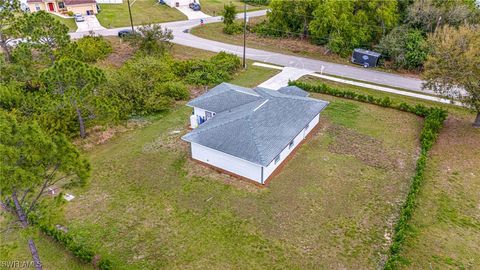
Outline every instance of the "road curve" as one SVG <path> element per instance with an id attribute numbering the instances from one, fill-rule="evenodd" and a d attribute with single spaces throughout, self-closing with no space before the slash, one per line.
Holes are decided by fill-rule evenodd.
<path id="1" fill-rule="evenodd" d="M 415 78 L 353 66 L 334 63 L 302 57 L 285 54 L 270 52 L 246 47 L 246 56 L 247 59 L 289 67 L 301 68 L 321 72 L 323 67 L 323 73 L 331 75 L 344 77 L 350 79 L 356 80 L 398 88 L 432 94 L 431 91 L 422 90 L 422 80 Z M 224 51 L 241 56 L 243 55 L 243 47 L 210 40 L 204 39 L 193 35 L 184 30 L 186 30 L 200 25 L 200 19 L 162 23 L 161 25 L 173 31 L 174 37 L 173 42 L 181 45 L 216 52 Z M 104 36 L 115 36 L 120 29 L 129 29 L 129 27 L 122 27 L 124 28 L 108 29 L 96 31 L 94 33 Z M 209 23 L 220 22 L 222 17 L 218 16 L 203 19 L 205 24 Z M 247 16 L 252 17 L 266 15 L 266 10 L 249 12 Z M 79 38 L 90 33 L 88 32 L 76 32 L 70 34 L 72 38 Z"/>

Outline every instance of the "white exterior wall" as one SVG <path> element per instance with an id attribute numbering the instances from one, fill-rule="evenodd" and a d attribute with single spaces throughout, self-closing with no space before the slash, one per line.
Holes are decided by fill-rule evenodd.
<path id="1" fill-rule="evenodd" d="M 97 0 L 95 1 L 99 4 L 122 4 L 123 2 L 123 0 Z"/>
<path id="2" fill-rule="evenodd" d="M 266 167 L 264 167 L 263 176 L 263 181 L 267 180 L 268 178 L 275 170 L 291 153 L 305 138 L 313 129 L 319 122 L 319 115 L 317 115 L 309 124 L 307 129 L 303 129 L 294 139 L 294 143 L 292 147 L 290 149 L 288 144 L 280 154 L 280 159 L 275 165 L 275 161 L 273 161 Z"/>
<path id="3" fill-rule="evenodd" d="M 90 15 L 96 14 L 98 13 L 97 10 L 96 4 L 81 4 L 79 5 L 72 5 L 66 6 L 67 10 L 73 12 L 74 14 L 79 13 L 85 15 L 87 14 L 87 11 L 91 11 L 94 13 Z"/>
<path id="4" fill-rule="evenodd" d="M 200 108 L 194 107 L 194 114 L 198 116 L 205 117 L 205 110 Z"/>
<path id="5" fill-rule="evenodd" d="M 192 158 L 219 168 L 261 183 L 262 166 L 253 163 L 216 150 L 195 143 L 191 143 Z"/>
<path id="6" fill-rule="evenodd" d="M 210 111 L 206 111 L 206 110 L 200 108 L 194 107 L 193 110 L 193 114 L 196 116 L 201 117 L 205 119 L 205 121 L 207 120 L 206 117 L 206 112 L 210 112 L 212 115 L 212 117 L 215 116 L 215 113 Z M 195 128 L 195 127 L 191 125 L 190 124 L 191 128 Z M 197 126 L 201 124 L 199 122 Z"/>
<path id="7" fill-rule="evenodd" d="M 192 0 L 165 0 L 165 3 L 171 7 L 176 7 L 176 4 L 178 1 L 179 5 L 179 6 L 183 6 L 188 5 L 192 2 L 195 2 Z M 199 3 L 199 0 L 196 0 L 197 3 Z"/>

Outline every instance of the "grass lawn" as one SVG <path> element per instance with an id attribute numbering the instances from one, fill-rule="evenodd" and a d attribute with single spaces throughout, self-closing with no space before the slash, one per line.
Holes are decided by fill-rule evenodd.
<path id="1" fill-rule="evenodd" d="M 76 23 L 73 18 L 64 18 L 54 15 L 51 16 L 54 18 L 55 18 L 55 20 L 59 21 L 65 25 L 69 28 L 69 32 L 75 32 L 77 30 L 77 26 Z"/>
<path id="2" fill-rule="evenodd" d="M 224 5 L 229 3 L 233 3 L 236 7 L 237 8 L 237 12 L 243 12 L 244 8 L 244 3 L 239 0 L 232 0 L 228 1 L 222 0 L 201 0 L 200 3 L 201 3 L 201 7 L 203 12 L 212 16 L 220 16 L 222 12 L 224 9 Z M 247 11 L 250 11 L 263 9 L 267 8 L 266 6 L 258 5 L 247 5 Z"/>
<path id="3" fill-rule="evenodd" d="M 40 254 L 41 259 L 45 269 L 92 269 L 91 265 L 83 263 L 77 259 L 63 247 L 41 233 L 34 231 L 35 241 Z M 0 210 L 0 261 L 10 261 L 14 260 L 21 261 L 31 261 L 31 256 L 27 244 L 20 230 L 16 229 L 9 230 L 8 234 L 2 231 L 9 223 L 6 219 L 8 215 L 4 217 Z M 113 52 L 104 60 L 97 64 L 100 68 L 117 68 L 120 66 L 133 55 L 133 51 L 127 44 L 116 37 L 107 37 L 113 48 Z M 245 86 L 253 86 L 257 85 L 279 72 L 276 70 L 268 69 L 255 66 L 250 66 L 252 62 L 248 62 L 249 68 L 244 71 L 240 71 L 236 74 L 231 82 L 237 84 Z M 216 54 L 215 53 L 186 47 L 174 44 L 171 51 L 173 57 L 179 59 L 208 58 Z M 182 117 L 188 117 L 182 114 Z M 177 120 L 186 120 L 182 118 Z"/>
<path id="4" fill-rule="evenodd" d="M 33 235 L 44 269 L 92 269 L 91 265 L 84 264 L 74 257 L 61 245 L 53 241 L 52 240 L 36 230 L 33 230 Z M 0 215 L 0 227 L 2 231 L 0 234 L 0 261 L 24 261 L 28 262 L 32 261 L 31 254 L 27 245 L 27 240 L 21 231 L 12 227 L 7 234 L 3 230 L 12 224 L 5 218 L 8 218 Z"/>
<path id="5" fill-rule="evenodd" d="M 306 40 L 289 38 L 281 38 L 261 37 L 253 33 L 247 33 L 247 47 L 268 51 L 304 57 L 353 66 L 359 66 L 350 62 L 350 58 L 343 58 L 333 53 L 328 52 L 325 47 L 315 45 Z M 230 35 L 223 33 L 223 23 L 212 23 L 196 27 L 191 30 L 192 34 L 203 38 L 236 45 L 243 46 L 243 32 L 235 35 Z M 409 72 L 393 70 L 381 67 L 373 68 L 373 69 L 385 72 L 400 73 L 408 73 L 409 75 L 416 76 L 416 75 Z M 253 25 L 266 19 L 264 15 L 260 17 L 251 18 L 249 24 Z"/>
<path id="6" fill-rule="evenodd" d="M 185 132 L 191 110 L 183 105 L 167 114 L 151 120 L 151 125 L 119 135 L 107 143 L 96 147 L 87 153 L 93 167 L 91 182 L 86 188 L 70 190 L 78 197 L 67 205 L 65 221 L 69 228 L 85 235 L 87 241 L 112 257 L 119 269 L 233 269 L 259 269 L 286 268 L 290 269 L 343 268 L 371 269 L 379 267 L 385 258 L 394 221 L 407 191 L 413 171 L 422 120 L 412 115 L 380 107 L 319 95 L 314 95 L 332 102 L 323 114 L 320 130 L 310 141 L 303 145 L 281 173 L 264 189 L 215 172 L 188 159 L 188 145 L 179 140 L 180 135 L 170 131 L 179 130 Z"/>
<path id="7" fill-rule="evenodd" d="M 157 23 L 181 20 L 185 20 L 188 18 L 175 8 L 171 8 L 165 5 L 158 4 L 158 1 L 152 0 L 136 0 L 132 6 L 132 16 L 134 25 L 141 25 L 151 23 Z M 101 11 L 97 16 L 97 17 L 103 27 L 110 28 L 121 27 L 130 25 L 130 22 L 127 2 L 125 1 L 121 4 L 99 4 Z"/>
<path id="8" fill-rule="evenodd" d="M 400 267 L 406 269 L 476 269 L 480 267 L 480 254 L 477 249 L 480 241 L 480 217 L 478 213 L 480 205 L 480 198 L 478 194 L 480 187 L 480 142 L 480 129 L 473 129 L 471 124 L 475 118 L 474 114 L 462 108 L 385 93 L 378 92 L 353 86 L 346 86 L 325 81 L 328 85 L 346 88 L 350 90 L 365 94 L 374 94 L 378 96 L 388 96 L 399 102 L 421 103 L 430 106 L 440 106 L 449 110 L 449 115 L 436 143 L 430 153 L 431 158 L 428 163 L 425 181 L 418 198 L 418 206 L 414 213 L 411 223 L 412 229 L 405 243 L 403 250 L 400 255 L 404 258 L 405 264 Z M 319 80 L 312 77 L 301 78 L 311 83 Z"/>
<path id="9" fill-rule="evenodd" d="M 479 250 L 480 236 L 480 194 L 480 129 L 474 129 L 471 125 L 471 118 L 460 117 L 452 114 L 447 121 L 437 143 L 431 151 L 432 158 L 426 173 L 427 177 L 419 198 L 419 206 L 413 217 L 412 224 L 412 233 L 406 242 L 405 249 L 401 254 L 407 261 L 404 269 L 455 269 L 480 269 L 480 254 Z"/>

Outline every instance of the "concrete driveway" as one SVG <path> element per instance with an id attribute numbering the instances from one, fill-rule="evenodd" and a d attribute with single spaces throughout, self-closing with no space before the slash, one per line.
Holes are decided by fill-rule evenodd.
<path id="1" fill-rule="evenodd" d="M 81 22 L 76 22 L 77 26 L 78 27 L 76 32 L 82 32 L 95 31 L 103 30 L 107 29 L 102 26 L 101 25 L 95 15 L 84 15 L 85 21 Z"/>
<path id="2" fill-rule="evenodd" d="M 189 20 L 195 19 L 199 19 L 211 17 L 211 16 L 206 14 L 201 11 L 195 11 L 190 8 L 187 6 L 179 6 L 181 7 L 176 7 L 178 10 L 187 16 Z"/>
<path id="3" fill-rule="evenodd" d="M 278 74 L 272 77 L 268 80 L 257 86 L 261 87 L 276 90 L 280 89 L 281 87 L 288 86 L 288 82 L 296 80 L 306 75 L 308 75 L 314 73 L 314 71 L 304 69 L 300 69 L 291 67 L 286 67 L 282 68 L 278 68 L 283 70 Z M 256 63 L 257 66 L 261 66 L 261 64 Z"/>

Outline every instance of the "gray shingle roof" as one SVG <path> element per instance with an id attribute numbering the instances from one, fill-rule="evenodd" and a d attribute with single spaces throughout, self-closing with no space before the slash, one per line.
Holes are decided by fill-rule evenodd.
<path id="1" fill-rule="evenodd" d="M 284 94 L 298 96 L 302 97 L 306 97 L 310 94 L 308 92 L 296 86 L 286 86 L 288 87 L 283 87 L 277 90 L 279 92 Z"/>
<path id="2" fill-rule="evenodd" d="M 222 83 L 211 89 L 204 94 L 194 99 L 187 103 L 187 105 L 193 107 L 197 107 L 209 111 L 217 113 L 233 108 L 261 99 L 259 95 L 251 89 L 238 86 L 226 83 Z"/>
<path id="3" fill-rule="evenodd" d="M 311 98 L 288 95 L 272 90 L 261 88 L 256 88 L 242 95 L 249 95 L 253 92 L 259 97 L 253 101 L 217 114 L 191 132 L 182 137 L 183 140 L 199 144 L 240 158 L 264 166 L 270 164 L 281 151 L 305 128 L 307 124 L 327 106 L 328 102 Z"/>

